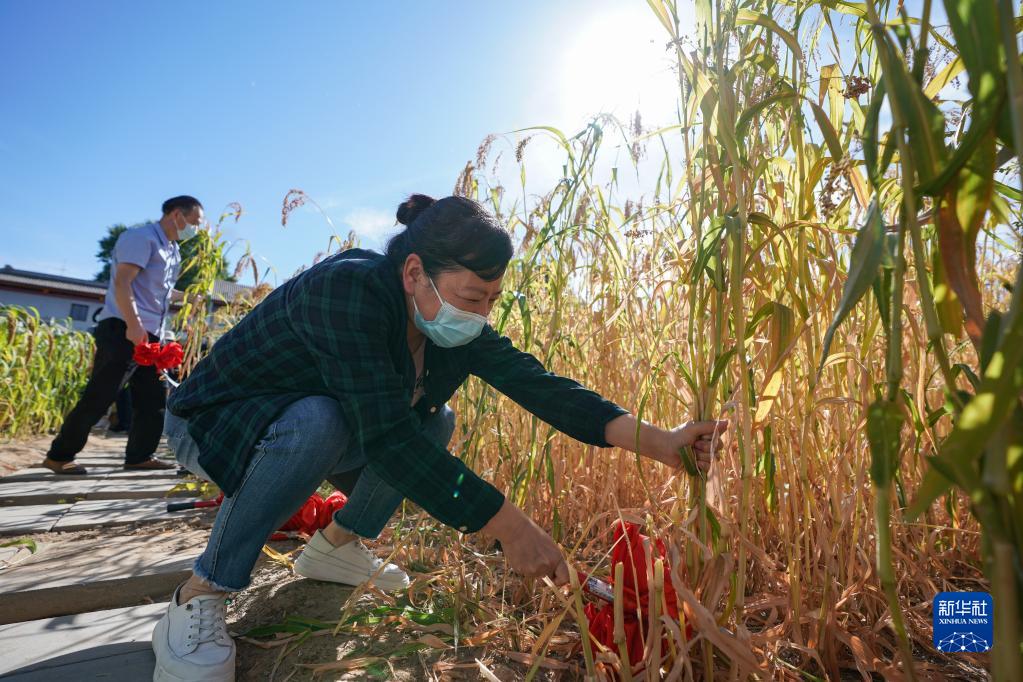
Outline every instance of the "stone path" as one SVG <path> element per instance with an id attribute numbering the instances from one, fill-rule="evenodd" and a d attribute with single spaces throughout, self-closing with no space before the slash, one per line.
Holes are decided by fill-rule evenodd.
<path id="1" fill-rule="evenodd" d="M 166 603 L 159 603 L 50 618 L 0 626 L 0 673 L 6 680 L 22 682 L 43 682 L 100 679 L 132 682 L 152 679 L 154 663 L 150 640 L 153 628 L 166 607 Z"/>
<path id="2" fill-rule="evenodd" d="M 113 536 L 105 540 L 73 540 L 44 545 L 33 554 L 0 573 L 0 624 L 4 624 L 102 609 L 164 597 L 188 576 L 194 556 L 202 550 L 207 534 L 204 530 L 123 537 Z"/>
<path id="3" fill-rule="evenodd" d="M 89 476 L 57 476 L 39 467 L 24 468 L 0 479 L 0 545 L 22 541 L 0 549 L 0 678 L 13 681 L 152 680 L 153 663 L 150 635 L 173 589 L 188 575 L 192 561 L 204 545 L 209 531 L 198 527 L 169 533 L 153 523 L 194 516 L 196 512 L 166 513 L 168 498 L 199 494 L 195 478 L 173 471 L 123 471 L 123 440 L 94 434 L 77 461 L 89 468 Z"/>
<path id="4" fill-rule="evenodd" d="M 38 532 L 49 532 L 64 513 L 71 508 L 72 504 L 57 504 L 53 505 L 38 505 L 7 507 L 0 509 L 0 536 L 9 535 L 17 535 Z"/>
<path id="5" fill-rule="evenodd" d="M 88 476 L 61 476 L 61 480 L 100 480 L 143 479 L 151 480 L 164 478 L 179 479 L 183 476 L 174 470 L 160 471 L 126 471 L 119 465 L 110 464 L 90 467 Z M 0 478 L 0 484 L 29 481 L 52 481 L 56 478 L 50 470 L 42 467 L 34 467 L 21 470 L 13 474 Z"/>
<path id="6" fill-rule="evenodd" d="M 140 478 L 111 478 L 76 477 L 77 480 L 65 480 L 50 480 L 18 481 L 0 485 L 0 506 L 25 505 L 70 502 L 83 499 L 92 500 L 108 500 L 161 498 L 171 495 L 194 495 L 198 492 L 194 490 L 173 491 L 178 479 L 162 478 L 150 479 Z"/>

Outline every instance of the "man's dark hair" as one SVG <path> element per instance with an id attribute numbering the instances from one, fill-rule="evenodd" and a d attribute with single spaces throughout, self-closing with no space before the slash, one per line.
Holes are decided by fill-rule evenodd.
<path id="1" fill-rule="evenodd" d="M 513 254 L 513 248 L 509 234 L 479 203 L 463 197 L 451 196 L 438 200 L 422 194 L 413 194 L 397 208 L 397 221 L 407 227 L 387 243 L 386 255 L 400 269 L 411 252 L 420 255 L 425 272 L 432 277 L 441 272 L 466 268 L 485 280 L 492 281 L 502 276 Z"/>
<path id="2" fill-rule="evenodd" d="M 202 207 L 201 201 L 189 195 L 181 195 L 169 199 L 164 202 L 162 206 L 162 211 L 163 215 L 167 215 L 175 210 L 180 209 L 186 214 L 198 207 Z"/>

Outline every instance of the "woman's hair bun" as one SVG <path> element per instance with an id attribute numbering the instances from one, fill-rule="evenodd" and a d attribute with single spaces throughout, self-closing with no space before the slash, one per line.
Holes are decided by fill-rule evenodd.
<path id="1" fill-rule="evenodd" d="M 399 205 L 396 214 L 397 221 L 402 224 L 408 226 L 425 210 L 435 203 L 435 199 L 429 196 L 421 194 L 412 194 L 406 201 Z"/>
<path id="2" fill-rule="evenodd" d="M 469 270 L 487 281 L 494 281 L 503 275 L 514 252 L 509 233 L 496 218 L 475 201 L 463 196 L 448 196 L 437 200 L 421 194 L 413 194 L 397 208 L 397 220 L 407 226 L 388 241 L 385 254 L 397 270 L 404 268 L 413 252 L 418 256 L 426 273 L 432 277 L 447 271 Z"/>

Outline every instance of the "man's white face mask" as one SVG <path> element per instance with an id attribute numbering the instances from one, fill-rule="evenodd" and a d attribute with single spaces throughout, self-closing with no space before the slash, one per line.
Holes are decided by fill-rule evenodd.
<path id="1" fill-rule="evenodd" d="M 179 216 L 183 226 L 177 228 L 179 241 L 185 241 L 192 238 L 198 234 L 199 229 L 198 225 L 189 224 L 179 212 Z"/>

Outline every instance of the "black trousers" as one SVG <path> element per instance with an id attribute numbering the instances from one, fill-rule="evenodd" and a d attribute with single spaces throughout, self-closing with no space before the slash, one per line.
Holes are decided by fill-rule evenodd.
<path id="1" fill-rule="evenodd" d="M 98 323 L 95 331 L 96 351 L 92 374 L 78 402 L 67 415 L 59 432 L 51 445 L 47 456 L 54 461 L 72 461 L 85 446 L 91 429 L 106 412 L 122 387 L 134 352 L 133 344 L 125 337 L 126 323 L 121 319 L 109 318 Z M 132 408 L 131 426 L 126 447 L 125 464 L 135 464 L 149 459 L 156 450 L 162 435 L 167 390 L 153 366 L 138 366 L 129 379 Z M 150 342 L 158 341 L 157 337 L 149 334 Z"/>

